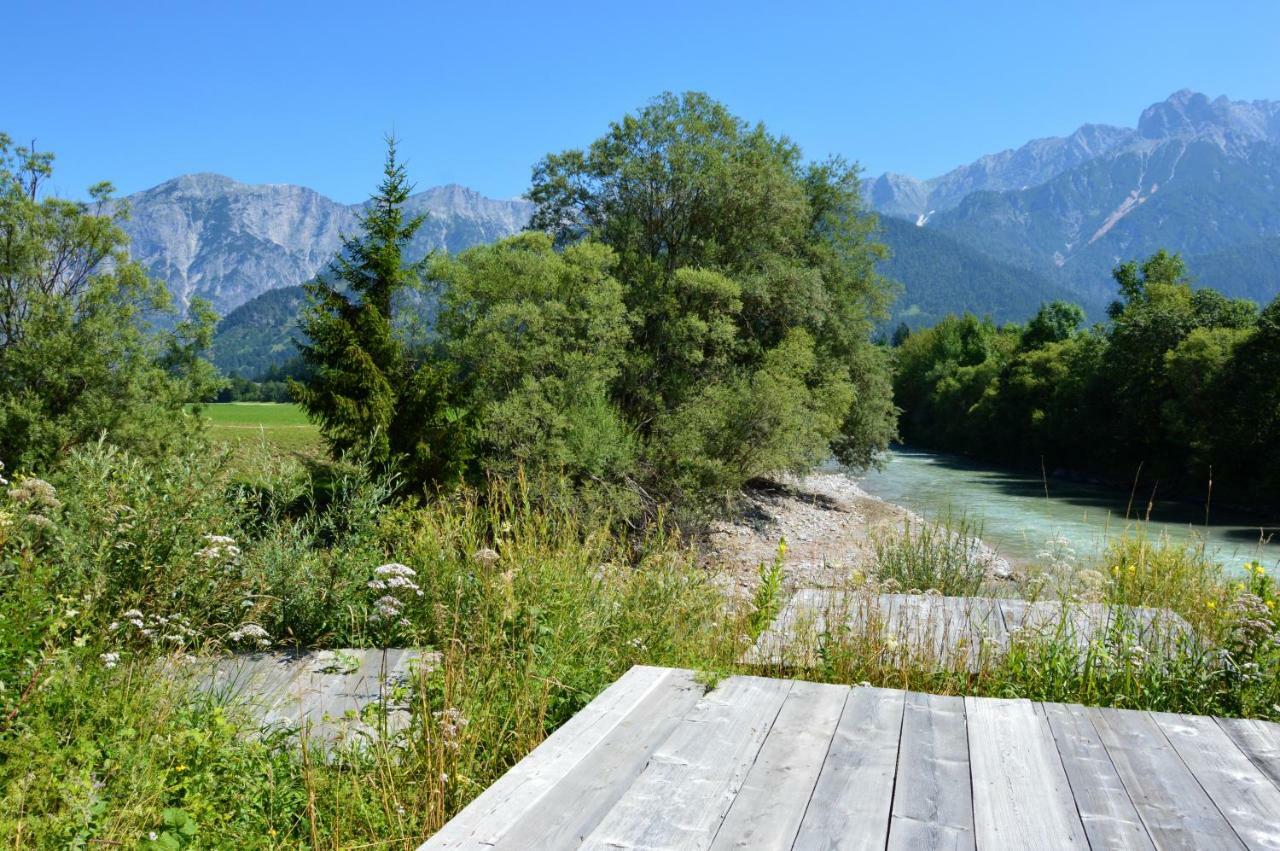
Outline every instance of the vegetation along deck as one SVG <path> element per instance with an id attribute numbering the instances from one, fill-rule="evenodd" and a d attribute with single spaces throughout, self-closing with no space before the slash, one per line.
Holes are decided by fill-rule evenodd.
<path id="1" fill-rule="evenodd" d="M 803 589 L 796 593 L 739 661 L 751 665 L 784 666 L 797 669 L 814 667 L 829 636 L 839 634 L 846 638 L 868 638 L 886 643 L 917 660 L 932 659 L 941 667 L 965 666 L 975 671 L 981 668 L 983 657 L 1004 652 L 1018 635 L 1057 637 L 1081 651 L 1113 626 L 1121 626 L 1149 649 L 1192 635 L 1184 619 L 1167 610 L 1089 603 L 1037 602 L 989 597 L 953 597 L 924 594 L 871 594 L 821 589 Z"/>
<path id="2" fill-rule="evenodd" d="M 687 670 L 637 666 L 620 678 L 420 847 L 430 849 L 835 849 L 1280 848 L 1280 790 L 1275 771 L 1280 725 L 1005 699 L 943 696 L 735 675 L 706 691 Z"/>

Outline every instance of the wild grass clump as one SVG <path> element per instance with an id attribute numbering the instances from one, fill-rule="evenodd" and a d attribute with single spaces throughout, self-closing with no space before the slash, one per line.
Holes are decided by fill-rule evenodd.
<path id="1" fill-rule="evenodd" d="M 908 521 L 904 530 L 881 531 L 872 536 L 875 555 L 874 575 L 881 582 L 893 581 L 899 589 L 922 591 L 933 590 L 948 596 L 967 596 L 976 594 L 983 584 L 990 559 L 981 540 L 981 527 L 962 516 L 947 519 L 939 525 Z"/>
<path id="2" fill-rule="evenodd" d="M 363 843 L 412 848 L 634 663 L 728 668 L 742 630 L 688 547 L 661 524 L 624 537 L 606 518 L 533 496 L 546 491 L 519 479 L 427 500 L 389 502 L 387 483 L 342 469 L 299 487 L 300 470 L 249 485 L 225 469 L 222 456 L 187 457 L 143 467 L 124 453 L 99 447 L 78 454 L 50 481 L 17 478 L 0 501 L 0 837 L 7 846 L 60 848 L 118 844 L 130 847 L 346 847 Z M 323 757 L 305 751 L 296 736 L 261 737 L 257 720 L 196 691 L 176 671 L 188 654 L 294 646 L 413 646 L 439 654 L 412 684 L 412 723 L 387 738 Z"/>

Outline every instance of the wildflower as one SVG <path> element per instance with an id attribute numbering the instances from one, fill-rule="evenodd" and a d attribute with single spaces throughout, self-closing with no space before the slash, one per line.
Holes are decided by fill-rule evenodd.
<path id="1" fill-rule="evenodd" d="M 487 547 L 477 550 L 472 557 L 475 561 L 483 566 L 488 567 L 496 563 L 500 557 L 496 550 Z"/>
<path id="2" fill-rule="evenodd" d="M 120 660 L 120 655 L 116 652 L 107 652 L 100 655 L 100 659 L 106 669 L 112 669 L 116 667 Z"/>
<path id="3" fill-rule="evenodd" d="M 467 726 L 469 720 L 461 714 L 460 710 L 454 707 L 449 707 L 441 711 L 434 712 L 433 717 L 438 721 L 441 734 L 445 741 L 446 746 L 456 750 L 458 746 L 457 738 L 461 730 Z"/>
<path id="4" fill-rule="evenodd" d="M 61 509 L 61 503 L 56 497 L 56 490 L 53 485 L 41 479 L 33 477 L 22 477 L 15 488 L 8 491 L 8 496 L 16 503 L 27 505 L 34 511 Z"/>
<path id="5" fill-rule="evenodd" d="M 7 486 L 9 483 L 9 481 L 3 477 L 3 471 L 4 467 L 3 462 L 0 462 L 0 486 Z"/>
<path id="6" fill-rule="evenodd" d="M 41 514 L 31 513 L 23 517 L 27 524 L 42 532 L 52 531 L 54 527 L 53 521 Z"/>
<path id="7" fill-rule="evenodd" d="M 233 538 L 223 535 L 207 534 L 202 537 L 206 542 L 206 546 L 196 552 L 195 557 L 200 560 L 210 564 L 229 563 L 235 561 L 241 555 L 241 550 L 236 544 Z"/>
<path id="8" fill-rule="evenodd" d="M 1216 603 L 1212 600 L 1206 601 L 1206 607 L 1211 610 L 1216 609 Z"/>
<path id="9" fill-rule="evenodd" d="M 148 834 L 148 839 L 153 842 L 158 841 L 158 834 L 154 831 L 150 831 Z"/>
<path id="10" fill-rule="evenodd" d="M 400 617 L 403 610 L 403 603 L 397 598 L 390 595 L 384 595 L 377 600 L 374 604 L 376 610 L 373 616 L 375 620 L 392 620 Z"/>
<path id="11" fill-rule="evenodd" d="M 253 643 L 262 648 L 270 646 L 270 640 L 269 633 L 259 625 L 246 622 L 226 636 L 230 642 L 238 644 L 247 643 Z"/>

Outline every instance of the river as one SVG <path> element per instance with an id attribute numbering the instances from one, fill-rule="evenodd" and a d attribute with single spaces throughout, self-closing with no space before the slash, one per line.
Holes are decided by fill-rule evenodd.
<path id="1" fill-rule="evenodd" d="M 982 537 L 1011 559 L 1031 559 L 1045 550 L 1048 540 L 1064 538 L 1082 559 L 1098 554 L 1108 541 L 1136 524 L 1125 519 L 1131 494 L 1106 487 L 1050 478 L 1047 483 L 1040 477 L 1017 471 L 980 465 L 949 455 L 899 448 L 889 453 L 884 469 L 860 476 L 858 482 L 869 494 L 908 508 L 933 521 L 961 515 L 982 525 Z M 1179 540 L 1205 539 L 1212 555 L 1237 573 L 1246 561 L 1256 558 L 1272 569 L 1280 565 L 1280 535 L 1273 541 L 1269 539 L 1280 527 L 1259 528 L 1260 519 L 1212 509 L 1206 526 L 1204 508 L 1181 502 L 1157 500 L 1152 507 L 1149 533 Z M 1145 517 L 1151 484 L 1134 496 L 1131 517 Z"/>

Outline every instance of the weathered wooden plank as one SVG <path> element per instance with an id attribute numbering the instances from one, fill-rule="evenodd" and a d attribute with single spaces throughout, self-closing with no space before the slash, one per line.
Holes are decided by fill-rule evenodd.
<path id="1" fill-rule="evenodd" d="M 830 747 L 850 689 L 844 686 L 797 682 L 789 694 L 755 762 L 737 795 L 712 845 L 713 851 L 732 849 L 791 849 Z"/>
<path id="2" fill-rule="evenodd" d="M 537 806 L 550 790 L 566 777 L 647 697 L 656 690 L 678 686 L 677 673 L 671 669 L 635 666 L 581 710 L 494 784 L 482 793 L 421 847 L 425 849 L 474 848 L 491 844 L 503 835 L 512 822 Z"/>
<path id="3" fill-rule="evenodd" d="M 974 823 L 978 849 L 1027 848 L 1086 848 L 1085 833 L 1077 812 L 1066 773 L 1045 719 L 1036 713 L 1031 703 L 1025 700 L 965 698 L 974 800 Z"/>
<path id="4" fill-rule="evenodd" d="M 1153 712 L 1153 717 L 1191 772 L 1245 845 L 1252 849 L 1280 849 L 1280 791 L 1236 745 L 1210 717 Z"/>
<path id="5" fill-rule="evenodd" d="M 657 749 L 645 769 L 580 846 L 584 849 L 708 849 L 760 750 L 792 685 L 790 681 L 748 677 L 732 677 L 704 697 Z"/>
<path id="6" fill-rule="evenodd" d="M 963 698 L 909 693 L 906 697 L 888 840 L 889 851 L 920 849 L 975 849 L 973 806 L 964 702 Z"/>
<path id="7" fill-rule="evenodd" d="M 510 823 L 501 837 L 491 845 L 497 851 L 521 851 L 532 848 L 544 849 L 577 848 L 643 771 L 655 749 L 664 742 L 705 693 L 691 671 L 675 670 L 670 680 L 644 698 L 569 774 L 540 799 L 538 805 Z"/>
<path id="8" fill-rule="evenodd" d="M 1280 788 L 1280 724 L 1253 719 L 1217 719 L 1217 723 L 1223 728 L 1225 732 L 1258 769 Z"/>
<path id="9" fill-rule="evenodd" d="M 1180 757 L 1149 713 L 1136 711 L 1090 708 L 1086 711 L 1153 841 L 1161 848 L 1212 849 L 1236 849 L 1244 847 L 1230 826 Z"/>
<path id="10" fill-rule="evenodd" d="M 1037 706 L 1047 719 L 1066 773 L 1089 844 L 1093 849 L 1154 849 L 1153 844 L 1098 734 L 1083 707 L 1063 704 L 1048 703 Z"/>
<path id="11" fill-rule="evenodd" d="M 853 689 L 845 705 L 830 748 L 793 847 L 799 851 L 807 849 L 883 849 L 886 845 L 905 698 L 904 692 L 896 690 L 859 687 Z"/>

